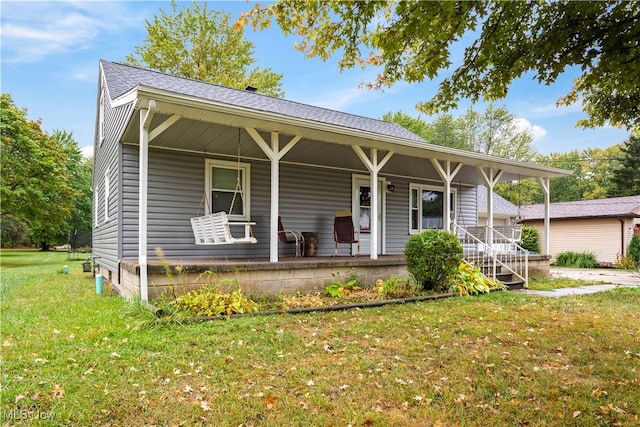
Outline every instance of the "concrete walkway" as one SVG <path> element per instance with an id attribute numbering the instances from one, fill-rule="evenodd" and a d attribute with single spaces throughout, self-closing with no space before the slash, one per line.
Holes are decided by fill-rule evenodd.
<path id="1" fill-rule="evenodd" d="M 551 277 L 554 278 L 566 277 L 574 279 L 580 279 L 597 282 L 601 282 L 602 284 L 582 286 L 571 288 L 564 288 L 548 291 L 544 291 L 525 289 L 516 291 L 524 294 L 551 297 L 556 297 L 587 294 L 610 290 L 619 287 L 640 287 L 640 273 L 636 272 L 610 269 L 583 269 L 559 268 L 551 267 Z"/>

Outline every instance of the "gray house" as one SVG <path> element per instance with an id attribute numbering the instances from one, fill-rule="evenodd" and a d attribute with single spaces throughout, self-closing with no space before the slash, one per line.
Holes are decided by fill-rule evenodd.
<path id="1" fill-rule="evenodd" d="M 266 96 L 247 90 L 237 90 L 102 60 L 99 69 L 93 180 L 94 202 L 93 246 L 97 270 L 121 294 L 147 299 L 166 285 L 157 248 L 162 248 L 165 263 L 185 266 L 193 273 L 207 269 L 244 275 L 240 282 L 250 291 L 278 292 L 329 284 L 337 274 L 355 268 L 368 279 L 399 272 L 404 268 L 403 248 L 410 235 L 434 227 L 450 230 L 458 224 L 477 225 L 477 186 L 483 184 L 490 195 L 496 182 L 534 176 L 546 190 L 550 178 L 568 174 L 563 170 L 432 145 L 396 124 Z M 223 244 L 197 244 L 191 219 L 219 211 L 227 211 L 230 222 L 251 222 L 252 243 L 244 243 L 242 227 L 230 229 L 239 242 Z M 336 210 L 351 210 L 361 250 L 359 257 L 334 256 L 333 220 Z M 294 258 L 292 248 L 279 242 L 278 215 L 285 228 L 306 232 L 317 244 L 316 258 Z M 492 225 L 493 205 L 487 204 L 487 225 Z M 338 245 L 341 256 L 350 253 L 344 245 Z"/>

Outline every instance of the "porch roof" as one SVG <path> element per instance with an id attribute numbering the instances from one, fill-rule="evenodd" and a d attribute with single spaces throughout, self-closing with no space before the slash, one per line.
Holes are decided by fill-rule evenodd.
<path id="1" fill-rule="evenodd" d="M 421 175 L 427 178 L 439 180 L 439 176 L 428 160 L 435 159 L 465 164 L 455 180 L 471 184 L 483 184 L 482 178 L 475 167 L 492 168 L 503 171 L 502 181 L 528 177 L 556 177 L 571 174 L 565 170 L 431 144 L 397 124 L 267 96 L 257 93 L 229 88 L 102 60 L 99 64 L 112 106 L 130 107 L 121 138 L 122 143 L 139 144 L 139 110 L 148 107 L 152 99 L 155 103 L 155 113 L 150 129 L 154 128 L 173 116 L 180 116 L 179 120 L 151 141 L 150 146 L 197 152 L 208 152 L 234 157 L 239 147 L 243 157 L 266 160 L 266 156 L 246 132 L 238 129 L 255 128 L 267 141 L 269 132 L 277 132 L 283 137 L 301 136 L 301 140 L 282 161 L 363 170 L 362 162 L 353 153 L 352 146 L 378 149 L 382 155 L 393 150 L 394 155 L 384 168 L 383 172 L 392 175 Z M 327 143 L 331 144 L 331 149 L 327 150 Z"/>

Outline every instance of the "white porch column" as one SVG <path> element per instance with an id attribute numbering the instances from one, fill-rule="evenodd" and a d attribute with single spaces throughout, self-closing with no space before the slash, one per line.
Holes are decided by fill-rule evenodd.
<path id="1" fill-rule="evenodd" d="M 270 221 L 270 262 L 278 262 L 278 226 L 279 204 L 279 162 L 293 147 L 302 138 L 298 134 L 292 138 L 281 151 L 279 147 L 279 136 L 278 132 L 271 132 L 271 145 L 267 144 L 255 128 L 246 128 L 246 130 L 252 138 L 263 151 L 271 161 L 271 198 Z"/>
<path id="2" fill-rule="evenodd" d="M 139 156 L 139 228 L 138 235 L 139 247 L 138 260 L 140 271 L 140 295 L 141 301 L 148 302 L 147 252 L 147 245 L 148 191 L 148 155 L 149 133 L 149 127 L 155 111 L 155 101 L 149 101 L 148 109 L 140 109 L 140 116 Z"/>
<path id="3" fill-rule="evenodd" d="M 451 207 L 450 197 L 451 189 L 451 183 L 456 174 L 459 172 L 463 165 L 462 163 L 458 163 L 452 172 L 451 167 L 451 161 L 448 160 L 444 162 L 444 167 L 441 165 L 439 160 L 435 159 L 430 159 L 433 165 L 441 177 L 445 184 L 443 206 L 443 229 L 448 232 L 451 232 L 451 219 L 450 215 Z"/>
<path id="4" fill-rule="evenodd" d="M 543 191 L 544 195 L 544 240 L 545 242 L 543 252 L 544 255 L 549 255 L 550 251 L 550 192 L 549 177 L 538 177 L 538 182 Z"/>
<path id="5" fill-rule="evenodd" d="M 477 169 L 481 175 L 487 189 L 487 225 L 489 228 L 487 234 L 487 243 L 489 247 L 493 246 L 493 236 L 491 230 L 494 226 L 493 217 L 493 190 L 495 185 L 499 180 L 504 171 L 500 170 L 494 173 L 494 168 L 490 167 L 487 174 L 484 167 L 478 166 Z"/>
<path id="6" fill-rule="evenodd" d="M 378 258 L 378 238 L 380 231 L 378 228 L 378 207 L 380 203 L 378 196 L 378 173 L 393 155 L 395 152 L 389 151 L 383 159 L 379 163 L 377 149 L 373 148 L 370 149 L 371 159 L 366 155 L 360 146 L 351 146 L 369 171 L 371 181 L 370 185 L 372 194 L 371 199 L 371 209 L 372 215 L 371 222 L 370 245 L 370 259 L 374 260 Z"/>

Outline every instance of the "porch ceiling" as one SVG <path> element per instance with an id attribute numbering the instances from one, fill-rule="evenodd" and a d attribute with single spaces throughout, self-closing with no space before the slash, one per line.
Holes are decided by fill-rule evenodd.
<path id="1" fill-rule="evenodd" d="M 284 147 L 294 135 L 301 135 L 301 140 L 281 161 L 303 164 L 316 165 L 366 172 L 365 167 L 352 149 L 352 145 L 360 145 L 367 153 L 370 148 L 378 148 L 378 158 L 382 159 L 390 149 L 395 153 L 381 171 L 381 175 L 414 176 L 440 181 L 440 177 L 431 163 L 432 158 L 442 161 L 462 162 L 464 165 L 453 181 L 476 185 L 484 182 L 475 167 L 479 166 L 504 171 L 500 181 L 507 181 L 530 177 L 553 177 L 569 175 L 568 171 L 433 145 L 428 143 L 381 137 L 376 134 L 314 122 L 297 123 L 286 117 L 275 117 L 271 114 L 251 110 L 239 111 L 219 105 L 193 105 L 193 101 L 177 103 L 175 99 L 166 100 L 159 94 L 148 98 L 137 96 L 135 110 L 123 133 L 122 143 L 138 144 L 140 132 L 139 123 L 139 109 L 147 107 L 149 98 L 156 100 L 156 112 L 151 123 L 150 130 L 154 129 L 174 114 L 183 117 L 150 142 L 149 146 L 196 152 L 213 153 L 224 156 L 235 157 L 240 147 L 241 158 L 267 160 L 267 157 L 244 128 L 254 128 L 259 131 L 265 141 L 270 143 L 270 132 L 278 132 L 280 136 L 280 148 Z"/>

